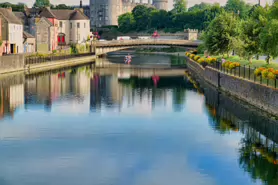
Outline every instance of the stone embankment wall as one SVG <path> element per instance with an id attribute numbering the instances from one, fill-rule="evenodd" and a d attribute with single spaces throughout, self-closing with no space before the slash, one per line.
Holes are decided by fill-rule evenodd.
<path id="1" fill-rule="evenodd" d="M 18 54 L 14 55 L 0 56 L 0 74 L 3 73 L 14 72 L 24 70 L 24 55 L 22 54 Z"/>
<path id="2" fill-rule="evenodd" d="M 242 78 L 233 76 L 220 72 L 217 70 L 210 67 L 203 68 L 203 67 L 194 61 L 188 59 L 188 65 L 189 69 L 193 70 L 197 75 L 214 86 L 246 102 L 250 103 L 250 104 L 270 113 L 278 116 L 278 89 L 272 88 L 267 86 L 252 82 Z"/>

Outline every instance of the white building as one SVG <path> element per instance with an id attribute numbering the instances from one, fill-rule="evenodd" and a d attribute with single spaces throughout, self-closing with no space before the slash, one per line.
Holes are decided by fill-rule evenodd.
<path id="1" fill-rule="evenodd" d="M 23 26 L 21 22 L 13 13 L 11 8 L 7 9 L 3 8 L 0 8 L 0 18 L 2 19 L 2 23 L 1 27 L 2 31 L 2 39 L 5 45 L 4 46 L 4 53 L 11 54 L 22 53 L 23 51 Z"/>
<path id="2" fill-rule="evenodd" d="M 55 17 L 59 22 L 58 27 L 58 33 L 59 33 L 58 37 L 61 37 L 57 40 L 59 41 L 60 38 L 60 42 L 65 42 L 65 44 L 78 43 L 85 43 L 88 38 L 91 34 L 90 29 L 90 21 L 88 17 L 82 12 L 82 10 L 77 9 L 75 10 L 51 10 L 51 11 Z"/>

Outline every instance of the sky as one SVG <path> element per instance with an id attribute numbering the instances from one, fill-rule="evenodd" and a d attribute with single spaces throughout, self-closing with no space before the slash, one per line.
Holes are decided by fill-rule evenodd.
<path id="1" fill-rule="evenodd" d="M 194 4 L 198 4 L 202 2 L 213 3 L 217 2 L 221 4 L 225 4 L 227 0 L 188 0 L 188 4 L 189 6 L 193 6 Z M 51 0 L 49 1 L 53 4 L 60 4 L 75 5 L 79 5 L 80 0 Z M 15 3 L 22 2 L 26 3 L 28 6 L 32 6 L 35 0 L 0 0 L 2 1 L 0 2 L 4 1 L 3 2 L 7 1 L 11 3 Z M 259 1 L 257 0 L 246 0 L 246 2 L 251 3 L 256 3 Z M 264 4 L 267 2 L 272 2 L 272 0 L 261 0 L 261 3 Z M 83 4 L 89 4 L 89 0 L 83 0 Z M 171 2 L 174 0 L 169 0 L 170 4 L 172 4 Z M 146 2 L 148 1 L 146 0 L 142 0 Z M 170 7 L 169 7 L 170 9 L 172 8 Z M 140 0 L 136 0 L 138 1 Z"/>

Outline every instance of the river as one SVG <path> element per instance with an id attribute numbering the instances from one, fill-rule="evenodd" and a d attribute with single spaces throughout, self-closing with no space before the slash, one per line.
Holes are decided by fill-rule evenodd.
<path id="1" fill-rule="evenodd" d="M 127 79 L 118 79 L 117 73 L 102 73 L 102 68 L 96 71 L 89 65 L 38 74 L 26 75 L 20 75 L 0 80 L 1 84 L 0 155 L 0 185 L 79 185 L 167 185 L 171 184 L 202 185 L 229 185 L 242 184 L 246 185 L 261 184 L 273 185 L 278 184 L 278 122 L 258 114 L 257 110 L 248 108 L 245 104 L 218 92 L 207 84 L 199 84 L 192 75 L 160 77 L 156 76 L 145 78 L 131 77 Z M 134 64 L 141 64 L 169 65 L 178 58 L 168 56 L 154 55 L 147 57 L 143 54 L 135 54 Z M 104 59 L 113 62 L 120 62 L 124 58 L 111 55 Z"/>

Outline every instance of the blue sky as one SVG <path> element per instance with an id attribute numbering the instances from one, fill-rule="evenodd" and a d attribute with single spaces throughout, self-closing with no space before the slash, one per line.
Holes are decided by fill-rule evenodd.
<path id="1" fill-rule="evenodd" d="M 188 0 L 189 4 L 189 6 L 193 6 L 191 5 L 197 4 L 201 2 L 205 2 L 212 3 L 217 2 L 222 4 L 226 4 L 224 3 L 228 0 Z M 79 4 L 79 0 L 50 0 L 52 4 L 63 4 L 74 5 Z M 29 5 L 30 7 L 34 2 L 36 0 L 0 0 L 3 1 L 7 1 L 13 3 L 23 2 Z M 246 0 L 246 2 L 252 3 L 256 3 L 259 1 L 257 0 Z M 265 2 L 272 2 L 272 0 L 261 0 L 262 4 L 265 4 Z M 83 0 L 84 5 L 85 4 L 89 4 L 89 0 Z M 168 0 L 171 2 L 174 0 Z M 143 0 L 146 1 L 148 0 Z M 138 1 L 140 0 L 136 0 Z"/>

